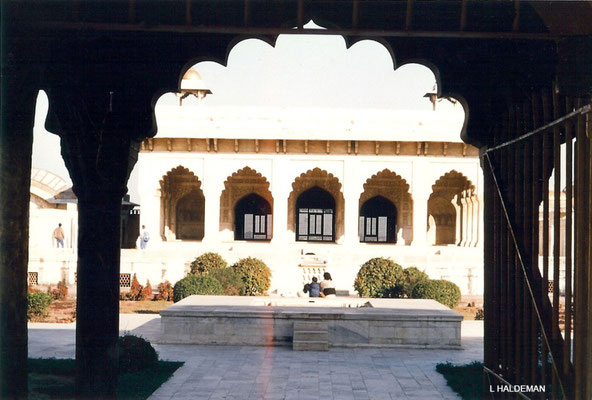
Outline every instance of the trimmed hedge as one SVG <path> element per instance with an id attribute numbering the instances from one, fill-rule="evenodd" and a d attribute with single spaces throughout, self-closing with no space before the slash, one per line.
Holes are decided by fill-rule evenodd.
<path id="1" fill-rule="evenodd" d="M 194 260 L 190 265 L 190 273 L 194 275 L 205 275 L 216 270 L 227 268 L 228 266 L 227 262 L 217 253 L 212 252 L 208 252 L 201 255 Z"/>
<path id="2" fill-rule="evenodd" d="M 212 271 L 209 275 L 219 281 L 223 289 L 224 295 L 231 296 L 237 296 L 241 294 L 244 290 L 244 285 L 240 275 L 231 267 L 219 269 Z"/>
<path id="3" fill-rule="evenodd" d="M 46 310 L 53 300 L 51 295 L 47 293 L 41 292 L 33 292 L 28 294 L 27 316 L 29 320 L 38 317 L 43 317 L 47 315 Z"/>
<path id="4" fill-rule="evenodd" d="M 403 268 L 388 258 L 379 257 L 370 259 L 361 266 L 354 283 L 354 287 L 360 297 L 385 298 L 396 297 L 395 287 L 403 282 Z"/>
<path id="5" fill-rule="evenodd" d="M 243 283 L 243 288 L 242 286 L 240 295 L 262 295 L 269 289 L 271 282 L 271 272 L 269 268 L 262 260 L 255 258 L 249 257 L 241 259 L 232 266 L 234 270 L 240 277 Z"/>
<path id="6" fill-rule="evenodd" d="M 189 275 L 180 280 L 174 285 L 173 292 L 173 301 L 177 302 L 188 296 L 195 295 L 223 295 L 223 288 L 219 281 L 212 277 L 207 275 L 201 276 Z"/>
<path id="7" fill-rule="evenodd" d="M 430 280 L 418 283 L 413 290 L 412 294 L 412 298 L 421 299 L 433 299 L 450 308 L 454 308 L 460 302 L 461 294 L 459 287 L 452 282 L 444 280 Z"/>
<path id="8" fill-rule="evenodd" d="M 424 282 L 429 280 L 429 276 L 425 273 L 416 267 L 410 267 L 403 270 L 402 279 L 401 283 L 395 286 L 393 294 L 393 297 L 404 298 L 411 298 L 414 287 L 420 282 Z"/>
<path id="9" fill-rule="evenodd" d="M 150 343 L 150 342 L 140 337 L 132 335 L 125 335 L 118 338 L 119 364 L 120 373 L 134 372 L 149 369 L 155 369 L 158 362 L 158 356 L 155 350 Z"/>

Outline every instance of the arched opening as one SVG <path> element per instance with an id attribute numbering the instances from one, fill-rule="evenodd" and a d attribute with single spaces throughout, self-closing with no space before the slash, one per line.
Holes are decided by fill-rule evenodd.
<path id="1" fill-rule="evenodd" d="M 364 202 L 360 210 L 359 225 L 359 234 L 361 243 L 362 242 L 396 243 L 397 239 L 396 235 L 397 229 L 397 210 L 395 205 L 389 200 L 381 196 L 376 196 Z"/>
<path id="2" fill-rule="evenodd" d="M 167 173 L 160 182 L 161 186 L 161 220 L 160 233 L 163 240 L 202 240 L 204 236 L 205 198 L 201 189 L 201 183 L 193 173 L 186 168 L 178 166 Z"/>
<path id="3" fill-rule="evenodd" d="M 297 230 L 296 241 L 312 241 L 331 242 L 335 241 L 335 200 L 331 194 L 318 186 L 314 186 L 300 194 L 296 202 L 297 215 L 296 219 L 297 225 Z"/>
<path id="4" fill-rule="evenodd" d="M 176 211 L 176 238 L 182 240 L 202 240 L 204 236 L 204 203 L 203 194 L 202 194 L 196 190 L 194 190 L 184 196 L 177 202 Z"/>
<path id="5" fill-rule="evenodd" d="M 433 191 L 428 200 L 428 244 L 437 245 L 444 245 L 455 244 L 461 246 L 475 246 L 478 239 L 479 204 L 473 184 L 462 174 L 453 170 L 440 177 L 432 187 Z"/>
<path id="6" fill-rule="evenodd" d="M 234 236 L 235 240 L 270 240 L 272 237 L 272 217 L 270 204 L 262 197 L 254 193 L 244 197 L 236 203 L 234 210 Z"/>
<path id="7" fill-rule="evenodd" d="M 220 231 L 234 231 L 234 240 L 271 240 L 271 229 L 273 209 L 273 198 L 269 189 L 269 183 L 265 177 L 255 170 L 249 167 L 244 167 L 228 177 L 224 184 L 225 188 L 220 197 Z M 254 215 L 259 215 L 258 222 L 259 232 L 256 236 L 254 228 L 257 223 Z M 253 227 L 248 234 L 244 230 Z M 252 215 L 252 225 L 250 225 L 251 218 L 245 215 Z M 232 236 L 228 236 L 228 240 L 232 240 Z"/>
<path id="8" fill-rule="evenodd" d="M 387 169 L 384 169 L 368 179 L 364 185 L 364 192 L 361 194 L 359 203 L 360 209 L 360 224 L 359 229 L 360 241 L 365 242 L 375 241 L 380 242 L 406 244 L 410 244 L 413 238 L 413 202 L 409 190 L 409 186 L 405 180 L 397 174 Z M 364 211 L 365 205 L 367 210 L 374 207 L 383 211 L 381 215 L 371 215 L 378 217 L 387 215 L 388 208 L 378 208 L 387 206 L 384 201 L 390 203 L 394 209 L 394 212 L 388 221 L 387 231 L 393 229 L 392 238 L 385 240 L 372 240 L 377 235 L 365 235 L 366 228 L 362 229 L 362 217 L 365 216 Z M 379 200 L 375 200 L 375 203 L 368 203 L 370 200 L 381 198 L 380 205 Z M 370 232 L 372 232 L 372 225 L 370 225 Z"/>
<path id="9" fill-rule="evenodd" d="M 429 237 L 428 242 L 435 245 L 439 245 L 454 244 L 456 237 L 456 211 L 451 202 L 446 200 L 441 197 L 434 197 L 429 204 L 428 237 Z"/>
<path id="10" fill-rule="evenodd" d="M 288 229 L 294 232 L 297 241 L 311 241 L 334 242 L 339 240 L 344 234 L 344 197 L 341 191 L 341 184 L 335 176 L 319 168 L 316 168 L 300 175 L 292 184 L 293 189 L 288 199 Z M 304 225 L 304 217 L 300 213 L 300 209 L 313 209 L 312 214 L 322 214 L 320 231 L 327 234 L 317 234 L 317 217 L 314 218 L 314 231 L 310 225 L 311 219 L 307 219 L 306 225 Z M 322 227 L 327 223 L 326 230 Z M 310 213 L 308 210 L 302 214 Z M 318 194 L 318 198 L 313 197 Z M 307 192 L 309 193 L 302 197 Z"/>

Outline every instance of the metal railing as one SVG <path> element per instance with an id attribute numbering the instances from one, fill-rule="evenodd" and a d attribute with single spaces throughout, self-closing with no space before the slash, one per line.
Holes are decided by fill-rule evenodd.
<path id="1" fill-rule="evenodd" d="M 495 129 L 496 144 L 482 154 L 482 163 L 485 174 L 485 198 L 489 203 L 485 211 L 485 371 L 489 382 L 508 385 L 544 385 L 545 393 L 520 393 L 521 397 L 580 399 L 592 399 L 592 216 L 590 204 L 592 165 L 592 107 L 577 99 L 561 98 L 544 91 L 540 96 L 533 96 L 530 102 L 515 106 Z M 515 393 L 496 394 L 494 398 L 519 396 Z"/>

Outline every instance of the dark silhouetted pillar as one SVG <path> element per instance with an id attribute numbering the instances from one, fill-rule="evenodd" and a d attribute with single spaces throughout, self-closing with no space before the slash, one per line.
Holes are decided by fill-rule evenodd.
<path id="1" fill-rule="evenodd" d="M 117 348 L 119 308 L 120 235 L 121 201 L 127 190 L 126 184 L 130 173 L 136 161 L 140 142 L 139 131 L 143 131 L 146 136 L 152 132 L 152 109 L 149 101 L 145 101 L 146 107 L 142 108 L 135 93 L 126 94 L 119 90 L 109 90 L 99 87 L 49 89 L 50 109 L 46 127 L 60 135 L 63 157 L 73 182 L 73 190 L 78 198 L 78 242 L 76 354 L 76 389 L 78 398 L 115 398 L 118 380 L 118 357 Z"/>
<path id="2" fill-rule="evenodd" d="M 37 90 L 31 78 L 31 69 L 8 60 L 2 67 L 2 108 L 1 112 L 2 124 L 0 131 L 0 399 L 27 398 L 27 283 L 31 162 L 34 118 Z"/>

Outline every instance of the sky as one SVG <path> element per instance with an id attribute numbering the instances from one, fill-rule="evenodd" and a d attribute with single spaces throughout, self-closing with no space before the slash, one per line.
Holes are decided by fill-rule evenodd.
<path id="1" fill-rule="evenodd" d="M 260 40 L 248 39 L 240 42 L 231 49 L 226 67 L 214 62 L 202 62 L 194 66 L 213 93 L 202 100 L 201 107 L 241 106 L 296 108 L 316 107 L 331 108 L 375 108 L 431 111 L 432 105 L 423 95 L 433 89 L 436 81 L 433 72 L 424 66 L 415 64 L 403 65 L 395 70 L 394 62 L 386 47 L 375 41 L 367 40 L 356 43 L 347 50 L 344 37 L 332 35 L 280 35 L 274 47 Z M 33 151 L 33 167 L 49 170 L 72 184 L 60 154 L 59 137 L 46 131 L 44 125 L 48 107 L 48 100 L 44 92 L 40 92 L 37 102 Z M 137 174 L 133 171 L 128 186 L 132 201 L 137 201 Z M 157 106 L 179 104 L 174 94 L 165 94 L 157 101 Z M 437 107 L 444 107 L 456 112 L 462 112 L 462 107 L 442 101 Z M 195 101 L 190 99 L 183 102 Z"/>

